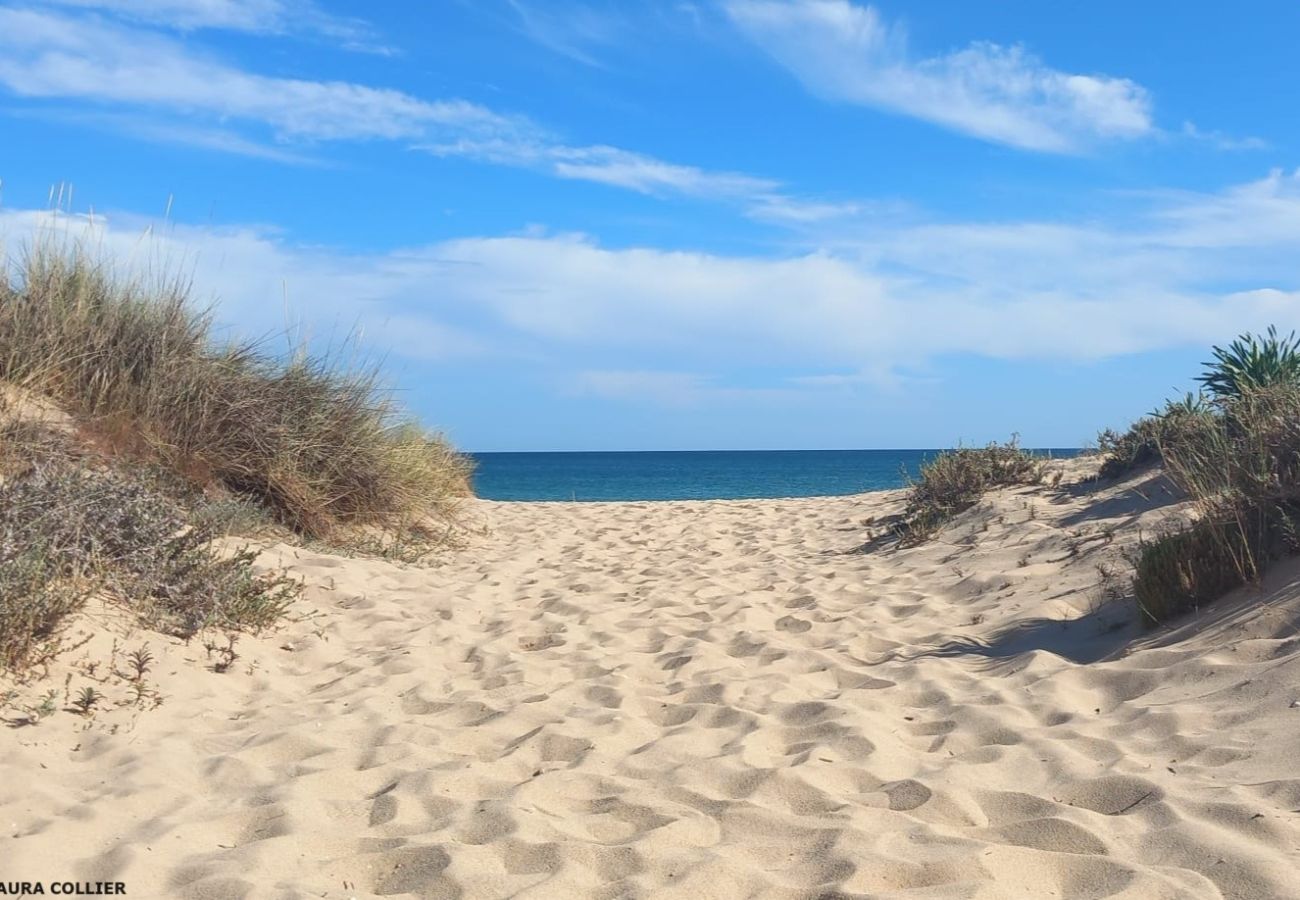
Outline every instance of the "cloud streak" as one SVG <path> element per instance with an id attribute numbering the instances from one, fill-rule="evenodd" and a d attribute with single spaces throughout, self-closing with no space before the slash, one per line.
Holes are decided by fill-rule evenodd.
<path id="1" fill-rule="evenodd" d="M 368 87 L 347 82 L 276 78 L 248 73 L 211 58 L 192 55 L 179 43 L 162 35 L 91 20 L 67 17 L 31 10 L 0 8 L 0 83 L 18 96 L 43 99 L 67 98 L 144 107 L 263 124 L 281 139 L 353 140 L 414 138 L 438 127 L 473 133 L 509 129 L 509 120 L 475 104 L 457 100 L 428 102 L 397 90 Z"/>
<path id="2" fill-rule="evenodd" d="M 205 29 L 227 30 L 267 35 L 305 34 L 331 39 L 347 49 L 386 53 L 390 51 L 376 43 L 371 28 L 360 20 L 335 16 L 327 13 L 308 0 L 48 0 L 49 4 L 70 9 L 100 12 L 128 21 L 187 32 Z"/>
<path id="3" fill-rule="evenodd" d="M 979 139 L 1029 150 L 1059 153 L 1076 153 L 1097 142 L 1138 138 L 1154 133 L 1149 95 L 1141 86 L 1125 78 L 1067 73 L 1050 67 L 1024 49 L 980 42 L 950 53 L 928 57 L 915 56 L 901 27 L 889 25 L 874 8 L 845 0 L 728 0 L 724 8 L 739 30 L 797 77 L 809 90 L 828 99 L 876 108 L 924 120 Z"/>

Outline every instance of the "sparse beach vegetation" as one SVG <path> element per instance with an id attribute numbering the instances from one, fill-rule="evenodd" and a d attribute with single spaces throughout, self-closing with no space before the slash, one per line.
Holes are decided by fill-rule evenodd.
<path id="1" fill-rule="evenodd" d="M 1121 433 L 1107 429 L 1099 437 L 1099 479 L 1113 482 L 1160 463 L 1170 483 L 1190 500 L 1193 514 L 1166 522 L 1125 551 L 1133 572 L 1129 590 L 1146 625 L 1156 625 L 1198 608 L 1243 585 L 1257 581 L 1272 562 L 1300 550 L 1300 340 L 1270 327 L 1263 335 L 1243 334 L 1225 347 L 1215 347 L 1198 380 L 1204 391 L 1168 402 Z M 931 540 L 950 519 L 973 507 L 994 488 L 1040 483 L 1044 461 L 1021 449 L 1014 438 L 1007 443 L 945 451 L 924 464 L 891 528 L 900 546 L 914 546 Z M 1105 594 L 1114 600 L 1119 592 L 1110 576 Z M 1051 482 L 1059 489 L 1061 472 L 1057 471 Z M 1024 555 L 1016 565 L 1028 565 Z"/>
<path id="2" fill-rule="evenodd" d="M 929 539 L 948 520 L 976 504 L 987 491 L 1001 486 L 1035 484 L 1041 480 L 1043 460 L 1021 448 L 1014 435 L 1007 443 L 993 442 L 984 447 L 955 449 L 942 452 L 921 466 L 919 478 L 912 484 L 901 520 L 895 528 L 903 545 L 917 544 Z"/>
<path id="3" fill-rule="evenodd" d="M 207 628 L 257 630 L 279 620 L 299 589 L 294 579 L 255 569 L 255 551 L 219 549 L 213 541 L 225 535 L 275 535 L 414 560 L 454 535 L 458 503 L 468 492 L 469 464 L 445 442 L 402 416 L 381 384 L 377 366 L 348 366 L 336 355 L 315 356 L 301 348 L 280 357 L 263 341 L 219 341 L 211 312 L 194 305 L 186 280 L 124 276 L 80 245 L 45 236 L 0 281 L 0 536 L 0 668 L 20 670 L 57 651 L 60 624 L 96 593 L 114 599 L 148 627 L 185 637 Z"/>
<path id="4" fill-rule="evenodd" d="M 1134 587 L 1140 608 L 1150 621 L 1159 622 L 1199 606 L 1240 585 L 1257 580 L 1271 562 L 1300 548 L 1296 525 L 1300 512 L 1300 385 L 1287 381 L 1252 385 L 1214 399 L 1214 412 L 1200 419 L 1195 427 L 1164 436 L 1160 448 L 1167 474 L 1196 503 L 1196 519 L 1143 542 L 1135 560 L 1137 574 Z"/>

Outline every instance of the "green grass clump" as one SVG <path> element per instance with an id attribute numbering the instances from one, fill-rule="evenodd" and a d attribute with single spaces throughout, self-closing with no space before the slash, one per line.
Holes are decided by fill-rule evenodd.
<path id="1" fill-rule="evenodd" d="M 1241 530 L 1232 524 L 1197 521 L 1140 542 L 1131 557 L 1136 571 L 1133 585 L 1136 602 L 1146 624 L 1153 625 L 1201 607 L 1245 583 L 1242 561 L 1251 557 L 1250 546 Z"/>
<path id="2" fill-rule="evenodd" d="M 257 342 L 218 342 L 211 315 L 190 302 L 190 284 L 180 279 L 151 283 L 119 277 L 77 248 L 66 248 L 46 239 L 27 255 L 18 276 L 0 283 L 0 378 L 53 397 L 117 452 L 156 461 L 200 484 L 219 484 L 235 494 L 256 499 L 285 524 L 306 535 L 326 539 L 352 528 L 371 526 L 438 537 L 468 489 L 468 464 L 446 442 L 401 417 L 380 385 L 375 367 L 355 369 L 301 351 L 284 358 L 269 353 Z"/>
<path id="3" fill-rule="evenodd" d="M 902 544 L 917 544 L 926 541 L 949 519 L 974 505 L 988 490 L 1001 486 L 1039 483 L 1042 476 L 1042 461 L 1019 447 L 1015 437 L 1005 444 L 994 442 L 982 448 L 959 448 L 942 452 L 922 466 L 918 480 L 912 484 L 898 531 Z"/>
<path id="4" fill-rule="evenodd" d="M 185 510 L 140 476 L 57 461 L 40 464 L 20 474 L 9 474 L 0 485 L 0 669 L 20 670 L 55 652 L 60 624 L 93 594 L 103 594 L 125 605 L 144 625 L 185 637 L 207 627 L 259 630 L 279 620 L 298 593 L 299 584 L 281 575 L 257 573 L 249 549 L 225 556 L 213 549 L 211 531 L 188 524 Z"/>

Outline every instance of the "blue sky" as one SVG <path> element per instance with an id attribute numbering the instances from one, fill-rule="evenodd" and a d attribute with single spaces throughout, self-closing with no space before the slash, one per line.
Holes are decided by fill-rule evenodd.
<path id="1" fill-rule="evenodd" d="M 707 0 L 647 3 L 492 0 L 367 5 L 293 0 L 0 0 L 0 235 L 12 255 L 56 206 L 62 228 L 96 242 L 128 267 L 182 267 L 228 325 L 255 335 L 291 327 L 321 347 L 356 328 L 367 351 L 382 355 L 408 406 L 467 450 L 929 447 L 1021 435 L 1028 445 L 1076 446 L 1187 388 L 1210 346 L 1246 329 L 1300 326 L 1300 121 L 1295 118 L 1300 3 L 879 2 L 839 0 Z"/>

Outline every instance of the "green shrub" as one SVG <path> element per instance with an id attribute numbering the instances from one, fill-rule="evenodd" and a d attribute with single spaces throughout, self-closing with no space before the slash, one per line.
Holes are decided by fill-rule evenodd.
<path id="1" fill-rule="evenodd" d="M 38 466 L 0 482 L 0 663 L 0 668 L 21 668 L 49 652 L 61 621 L 97 592 L 126 605 L 143 624 L 181 636 L 209 627 L 259 629 L 277 622 L 299 591 L 299 584 L 281 575 L 256 573 L 250 550 L 222 556 L 212 548 L 210 531 L 188 525 L 184 509 L 139 476 L 56 463 Z"/>
<path id="2" fill-rule="evenodd" d="M 974 505 L 989 490 L 999 486 L 1038 483 L 1042 474 L 1042 461 L 1019 447 L 1017 438 L 1004 444 L 992 443 L 982 448 L 959 448 L 942 452 L 922 466 L 918 480 L 912 484 L 898 532 L 903 544 L 916 544 L 928 539 L 949 519 Z"/>
<path id="3" fill-rule="evenodd" d="M 150 284 L 115 276 L 79 250 L 54 247 L 47 240 L 26 258 L 21 279 L 0 291 L 0 378 L 49 394 L 87 423 L 112 450 L 158 461 L 198 483 L 216 483 L 239 495 L 257 498 L 283 522 L 305 534 L 324 538 L 349 525 L 421 530 L 429 517 L 449 519 L 468 490 L 468 464 L 443 441 L 402 418 L 379 385 L 375 368 L 355 369 L 301 352 L 282 360 L 254 342 L 218 344 L 210 314 L 192 305 L 188 283 L 177 279 Z"/>
<path id="4" fill-rule="evenodd" d="M 1154 625 L 1207 604 L 1244 583 L 1248 562 L 1252 558 L 1250 543 L 1236 522 L 1218 523 L 1198 521 L 1141 542 L 1132 556 L 1135 568 L 1134 593 L 1138 607 L 1147 625 Z"/>

